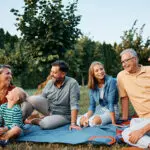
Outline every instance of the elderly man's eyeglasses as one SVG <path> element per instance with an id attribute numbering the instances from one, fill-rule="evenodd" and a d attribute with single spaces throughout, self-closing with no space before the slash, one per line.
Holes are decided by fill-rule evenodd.
<path id="1" fill-rule="evenodd" d="M 132 57 L 127 59 L 126 59 L 120 62 L 123 63 L 121 64 L 126 63 L 130 60 L 136 57 Z"/>

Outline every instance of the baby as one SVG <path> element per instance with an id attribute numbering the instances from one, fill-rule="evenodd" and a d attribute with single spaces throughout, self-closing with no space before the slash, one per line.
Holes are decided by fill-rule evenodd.
<path id="1" fill-rule="evenodd" d="M 3 146 L 7 144 L 9 139 L 12 138 L 14 138 L 22 134 L 23 134 L 23 127 L 22 112 L 20 106 L 21 103 L 27 98 L 27 94 L 22 88 L 16 87 L 13 90 L 9 91 L 6 97 L 8 101 L 7 103 L 1 105 L 0 108 L 0 145 L 2 145 Z"/>

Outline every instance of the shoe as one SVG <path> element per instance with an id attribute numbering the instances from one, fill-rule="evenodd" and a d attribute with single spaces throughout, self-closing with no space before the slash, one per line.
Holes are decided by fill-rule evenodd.
<path id="1" fill-rule="evenodd" d="M 31 124 L 35 125 L 39 125 L 39 122 L 42 120 L 39 118 L 35 118 L 31 120 Z"/>
<path id="2" fill-rule="evenodd" d="M 10 142 L 8 140 L 0 140 L 0 146 L 4 147 Z"/>

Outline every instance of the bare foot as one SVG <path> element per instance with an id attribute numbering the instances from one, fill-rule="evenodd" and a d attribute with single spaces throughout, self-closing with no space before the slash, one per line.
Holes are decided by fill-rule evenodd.
<path id="1" fill-rule="evenodd" d="M 42 120 L 39 118 L 35 118 L 31 120 L 31 124 L 35 125 L 39 125 L 39 122 Z"/>
<path id="2" fill-rule="evenodd" d="M 26 124 L 31 124 L 32 119 L 27 119 L 23 122 Z"/>
<path id="3" fill-rule="evenodd" d="M 3 136 L 0 137 L 0 140 L 8 140 L 8 137 L 3 135 Z"/>

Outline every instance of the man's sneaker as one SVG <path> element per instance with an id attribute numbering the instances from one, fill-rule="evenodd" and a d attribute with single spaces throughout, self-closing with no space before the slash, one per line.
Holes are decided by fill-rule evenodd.
<path id="1" fill-rule="evenodd" d="M 0 146 L 4 147 L 5 146 L 8 144 L 8 140 L 0 140 Z"/>

